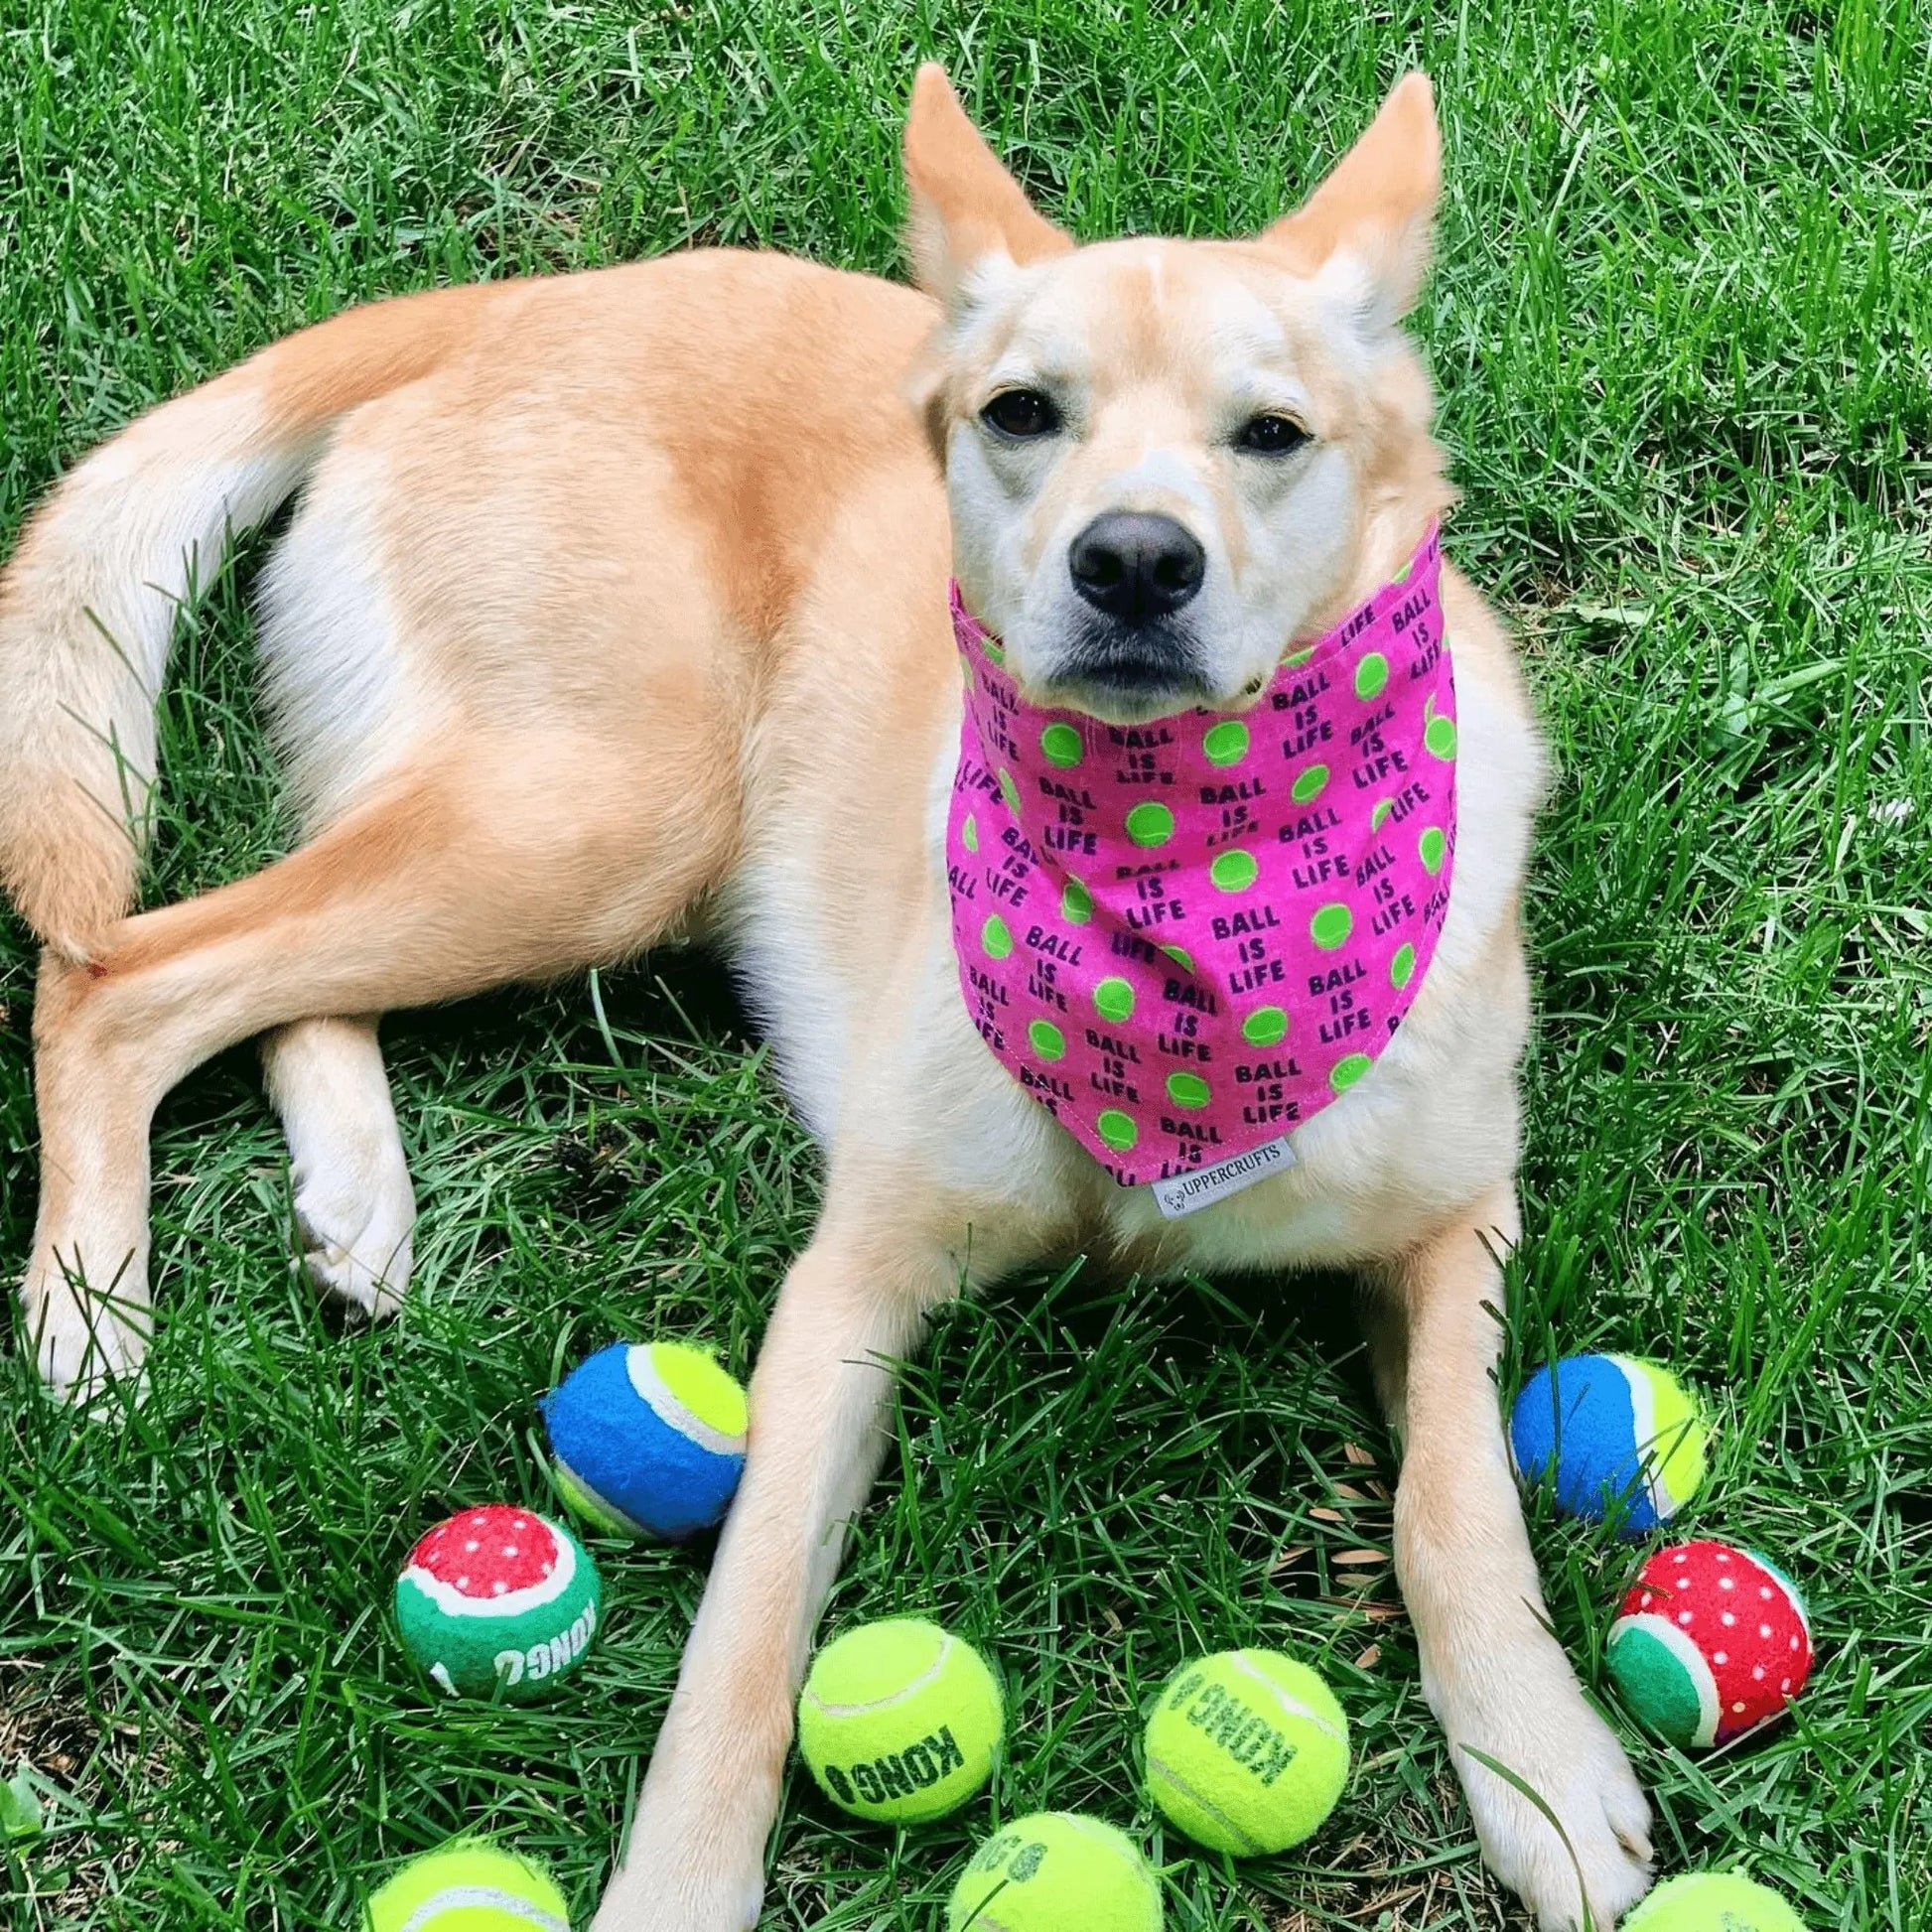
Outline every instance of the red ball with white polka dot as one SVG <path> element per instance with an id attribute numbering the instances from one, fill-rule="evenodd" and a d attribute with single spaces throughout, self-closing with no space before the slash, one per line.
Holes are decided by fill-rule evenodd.
<path id="1" fill-rule="evenodd" d="M 433 1683 L 447 1695 L 528 1700 L 551 1692 L 583 1662 L 599 1624 L 602 1592 L 592 1558 L 563 1526 L 513 1504 L 492 1504 L 464 1510 L 430 1531 L 416 1545 L 396 1582 L 395 1610 L 401 1641 Z"/>
<path id="2" fill-rule="evenodd" d="M 1713 1539 L 1668 1546 L 1647 1560 L 1621 1605 L 1606 1647 L 1606 1664 L 1626 1704 L 1653 1731 L 1684 1748 L 1707 1748 L 1729 1741 L 1780 1716 L 1806 1683 L 1814 1659 L 1804 1600 L 1792 1581 L 1765 1557 Z"/>
<path id="3" fill-rule="evenodd" d="M 514 1505 L 496 1504 L 469 1508 L 429 1531 L 413 1548 L 407 1563 L 469 1598 L 498 1597 L 532 1588 L 551 1577 L 557 1566 L 560 1547 L 555 1533 L 544 1519 Z"/>

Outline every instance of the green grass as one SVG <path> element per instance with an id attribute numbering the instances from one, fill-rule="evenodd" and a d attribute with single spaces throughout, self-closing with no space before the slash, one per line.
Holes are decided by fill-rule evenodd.
<path id="1" fill-rule="evenodd" d="M 0 515 L 9 531 L 61 464 L 154 400 L 343 303 L 449 279 L 592 264 L 705 240 L 768 243 L 885 271 L 895 262 L 897 121 L 914 58 L 943 54 L 997 141 L 1075 229 L 1230 230 L 1268 218 L 1354 132 L 1402 64 L 1425 61 L 1441 86 L 1450 174 L 1439 271 L 1420 317 L 1463 489 L 1450 547 L 1514 614 L 1561 764 L 1529 902 L 1541 981 L 1511 1375 L 1551 1345 L 1614 1344 L 1669 1356 L 1717 1405 L 1723 1447 L 1692 1526 L 1764 1546 L 1808 1586 L 1823 1656 L 1798 1720 L 1759 1744 L 1695 1763 L 1632 1737 L 1669 1867 L 1746 1859 L 1827 1928 L 1932 1926 L 1932 1375 L 1925 1333 L 1932 858 L 1932 16 L 1913 0 L 1782 8 L 1747 0 L 1464 6 L 1000 0 L 978 11 L 808 0 L 287 6 L 16 1 L 0 21 Z M 706 1334 L 748 1367 L 772 1289 L 814 1210 L 816 1164 L 706 966 L 659 961 L 624 976 L 396 1020 L 389 1039 L 424 1213 L 415 1299 L 394 1328 L 342 1333 L 292 1268 L 285 1161 L 245 1055 L 189 1081 L 158 1125 L 155 1261 L 163 1320 L 147 1407 L 91 1423 L 44 1407 L 17 1363 L 0 1375 L 0 1772 L 23 1751 L 52 1788 L 45 1841 L 2 1854 L 10 1926 L 347 1928 L 357 1894 L 394 1859 L 477 1824 L 552 1858 L 587 1912 L 668 1694 L 704 1556 L 608 1548 L 609 1637 L 561 1702 L 536 1714 L 447 1710 L 423 1695 L 384 1626 L 386 1584 L 411 1537 L 453 1505 L 544 1494 L 530 1404 L 560 1366 L 616 1329 Z M 1016 1732 L 992 1806 L 904 1841 L 844 1824 L 795 1776 L 776 1841 L 767 1925 L 928 1929 L 970 1837 L 998 1811 L 1082 1804 L 1152 1827 L 1135 1787 L 1136 1711 L 1189 1647 L 1283 1641 L 1322 1658 L 1359 1728 L 1359 1767 L 1340 1815 L 1304 1855 L 1224 1873 L 1167 1840 L 1179 1932 L 1515 1924 L 1477 1863 L 1387 1571 L 1389 1449 L 1367 1403 L 1343 1294 L 1119 1287 L 1079 1270 L 947 1314 L 901 1399 L 897 1468 L 857 1531 L 835 1617 L 929 1605 L 990 1642 L 1011 1682 Z M 251 705 L 245 581 L 258 546 L 186 621 L 166 731 L 170 796 L 150 891 L 165 899 L 253 868 L 276 849 L 278 815 Z M 33 1200 L 29 947 L 0 925 L 0 1265 L 24 1257 Z M 1537 1520 L 1554 1619 L 1589 1683 L 1629 1556 L 1587 1529 Z"/>

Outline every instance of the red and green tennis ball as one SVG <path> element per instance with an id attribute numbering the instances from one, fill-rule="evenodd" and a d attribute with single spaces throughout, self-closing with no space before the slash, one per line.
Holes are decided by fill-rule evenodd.
<path id="1" fill-rule="evenodd" d="M 1124 1833 L 1092 1817 L 1066 1813 L 1041 1813 L 1014 1821 L 981 1845 L 970 1860 L 951 1897 L 947 1932 L 1161 1932 L 1164 1916 L 1159 1882 L 1139 1850 Z"/>
<path id="2" fill-rule="evenodd" d="M 539 1700 L 580 1665 L 597 1630 L 601 1603 L 599 1576 L 590 1556 L 563 1527 L 516 1505 L 492 1504 L 462 1511 L 426 1534 L 413 1549 L 395 1587 L 396 1617 L 404 1646 L 428 1677 L 448 1695 L 524 1702 Z"/>
<path id="3" fill-rule="evenodd" d="M 1803 1920 L 1782 1896 L 1740 1874 L 1706 1874 L 1679 1876 L 1657 1887 L 1632 1914 L 1621 1921 L 1622 1932 L 1807 1932 Z"/>
<path id="4" fill-rule="evenodd" d="M 800 1698 L 798 1734 L 801 1753 L 822 1791 L 850 1814 L 876 1821 L 918 1823 L 940 1818 L 973 1796 L 989 1780 L 1004 1738 L 1004 1708 L 1000 1689 L 987 1663 L 971 1645 L 926 1619 L 897 1618 L 868 1624 L 845 1633 L 817 1654 Z"/>
<path id="5" fill-rule="evenodd" d="M 574 1510 L 606 1532 L 681 1542 L 720 1522 L 736 1491 L 746 1456 L 748 1414 L 745 1390 L 706 1350 L 688 1343 L 661 1341 L 647 1344 L 612 1343 L 579 1365 L 542 1403 L 559 1487 Z"/>
<path id="6" fill-rule="evenodd" d="M 362 1932 L 570 1932 L 567 1901 L 549 1874 L 535 1863 L 479 1840 L 461 1840 L 408 1862 L 368 1899 Z"/>
<path id="7" fill-rule="evenodd" d="M 1605 1661 L 1626 1705 L 1653 1732 L 1684 1749 L 1706 1748 L 1726 1742 L 1779 1717 L 1806 1684 L 1814 1656 L 1805 1604 L 1792 1581 L 1761 1556 L 1722 1542 L 1701 1540 L 1665 1548 L 1645 1562 L 1611 1625 Z"/>
<path id="8" fill-rule="evenodd" d="M 1698 1403 L 1675 1377 L 1655 1363 L 1617 1354 L 1580 1354 L 1540 1368 L 1525 1385 L 1513 1407 L 1508 1435 L 1518 1474 L 1532 1486 L 1549 1482 L 1563 1512 L 1588 1520 L 1611 1519 L 1622 1533 L 1636 1538 L 1671 1518 L 1696 1492 L 1705 1474 L 1708 1430 Z"/>
<path id="9" fill-rule="evenodd" d="M 1316 1671 L 1277 1651 L 1247 1649 L 1209 1656 L 1182 1666 L 1164 1687 L 1146 1729 L 1146 1756 L 1149 1791 L 1162 1812 L 1180 1832 L 1207 1848 L 1246 1857 L 1276 1854 L 1309 1838 L 1330 1815 L 1347 1779 L 1349 1757 L 1347 1718 Z"/>

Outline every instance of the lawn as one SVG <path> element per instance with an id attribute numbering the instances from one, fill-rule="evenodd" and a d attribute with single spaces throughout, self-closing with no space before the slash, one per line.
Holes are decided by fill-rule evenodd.
<path id="1" fill-rule="evenodd" d="M 1406 63 L 1436 75 L 1449 147 L 1440 266 L 1419 316 L 1463 495 L 1448 543 L 1516 623 L 1561 766 L 1528 902 L 1541 988 L 1509 1378 L 1560 1342 L 1658 1353 L 1695 1378 L 1722 1422 L 1714 1479 L 1688 1520 L 1772 1553 L 1810 1591 L 1822 1661 L 1797 1720 L 1760 1742 L 1696 1762 L 1630 1735 L 1670 1868 L 1745 1860 L 1827 1928 L 1932 1927 L 1932 1346 L 1926 1332 L 1932 809 L 1932 15 L 1921 0 L 1647 0 L 1465 6 L 1000 0 L 976 10 L 832 0 L 434 0 L 286 7 L 263 0 L 13 0 L 0 23 L 0 516 L 8 533 L 61 466 L 150 403 L 345 303 L 440 282 L 604 263 L 707 241 L 772 245 L 889 273 L 896 262 L 897 118 L 915 59 L 941 54 L 1001 148 L 1075 230 L 1231 231 L 1269 218 L 1350 138 Z M 587 1915 L 667 1698 L 706 1554 L 605 1547 L 609 1637 L 560 1701 L 530 1714 L 443 1707 L 410 1674 L 385 1623 L 387 1584 L 412 1537 L 453 1506 L 546 1495 L 531 1403 L 561 1366 L 617 1331 L 704 1335 L 748 1370 L 776 1279 L 811 1223 L 819 1173 L 712 965 L 672 960 L 391 1023 L 392 1063 L 423 1211 L 414 1299 L 394 1327 L 343 1330 L 293 1266 L 286 1160 L 246 1053 L 191 1079 L 158 1123 L 155 1269 L 162 1321 L 146 1406 L 88 1421 L 49 1408 L 12 1355 L 0 1372 L 0 1774 L 24 1753 L 49 1788 L 46 1838 L 1 1853 L 10 1928 L 350 1928 L 361 1892 L 395 1859 L 478 1825 L 551 1859 Z M 1148 1288 L 1076 1270 L 948 1313 L 903 1393 L 889 1482 L 857 1528 L 834 1618 L 928 1606 L 989 1643 L 1012 1690 L 1014 1744 L 990 1803 L 903 1839 L 845 1823 L 794 1775 L 775 1844 L 767 1927 L 931 1928 L 967 1846 L 996 1814 L 1089 1806 L 1146 1830 L 1179 1932 L 1517 1925 L 1476 1860 L 1387 1566 L 1391 1446 L 1373 1418 L 1342 1285 Z M 1185 1650 L 1254 1641 L 1319 1658 L 1358 1726 L 1357 1771 L 1337 1818 L 1303 1854 L 1227 1871 L 1159 1837 L 1136 1783 L 1137 1711 Z M 168 799 L 147 891 L 159 902 L 251 870 L 278 849 L 278 803 L 253 713 L 247 591 L 259 543 L 184 617 L 165 729 Z M 35 1193 L 27 935 L 0 919 L 0 1269 L 24 1260 Z M 1553 1617 L 1590 1685 L 1631 1555 L 1598 1532 L 1537 1517 Z"/>

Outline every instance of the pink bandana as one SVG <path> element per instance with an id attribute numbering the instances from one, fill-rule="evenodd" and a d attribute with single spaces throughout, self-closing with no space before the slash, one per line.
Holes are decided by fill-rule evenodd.
<path id="1" fill-rule="evenodd" d="M 1398 1027 L 1422 984 L 1447 908 L 1455 837 L 1453 682 L 1440 612 L 1440 549 L 1433 527 L 1405 571 L 1316 643 L 1289 654 L 1266 693 L 1239 716 L 1196 710 L 1131 730 L 1024 702 L 1002 667 L 1003 647 L 951 597 L 968 691 L 946 840 L 954 943 L 967 1010 L 996 1057 L 1123 1184 L 1153 1183 L 1165 1214 L 1187 1213 L 1293 1162 L 1287 1136 L 1364 1075 Z"/>

